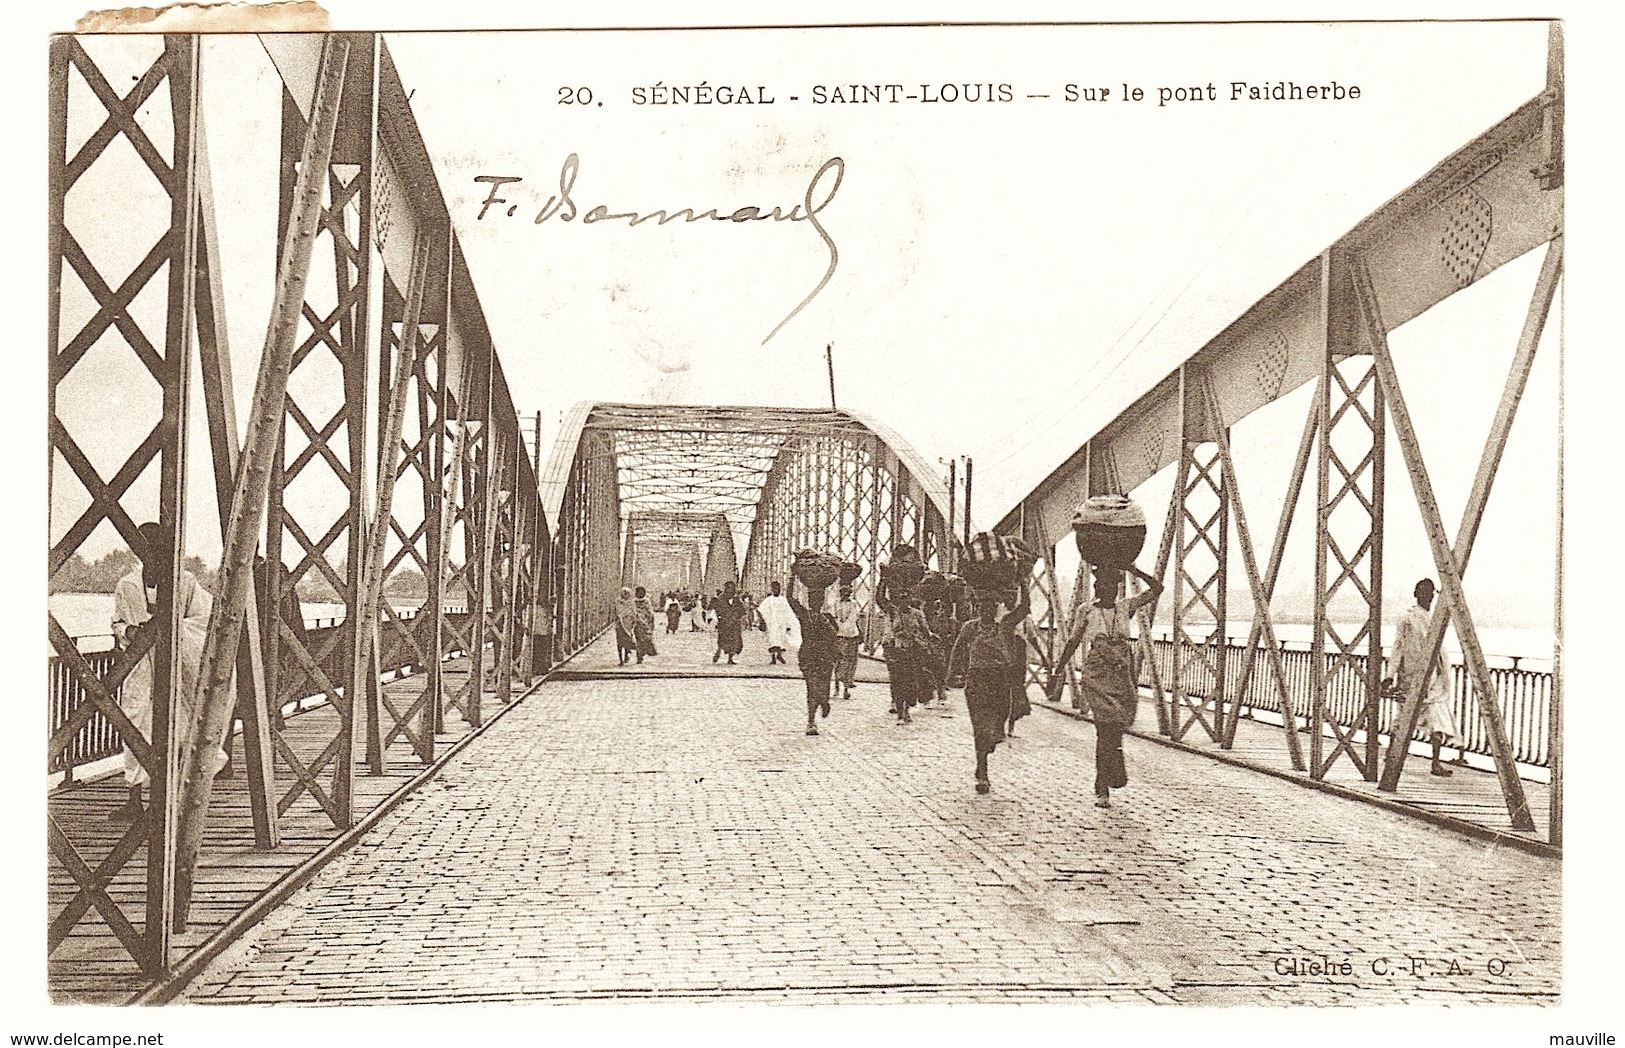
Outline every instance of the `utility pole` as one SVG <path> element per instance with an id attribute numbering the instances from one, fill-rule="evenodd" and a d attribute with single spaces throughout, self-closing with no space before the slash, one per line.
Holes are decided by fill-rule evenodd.
<path id="1" fill-rule="evenodd" d="M 948 548 L 948 568 L 950 572 L 957 571 L 956 551 L 952 541 L 956 523 L 957 469 L 957 458 L 953 458 L 948 461 L 948 480 L 949 508 L 947 532 L 949 540 L 947 544 Z"/>
<path id="2" fill-rule="evenodd" d="M 970 456 L 966 456 L 965 481 L 964 537 L 964 544 L 968 548 L 971 537 L 971 517 L 973 460 Z"/>
<path id="3" fill-rule="evenodd" d="M 837 409 L 835 390 L 835 382 L 833 366 L 832 347 L 833 343 L 826 343 L 826 359 L 828 374 L 831 407 L 832 411 Z"/>

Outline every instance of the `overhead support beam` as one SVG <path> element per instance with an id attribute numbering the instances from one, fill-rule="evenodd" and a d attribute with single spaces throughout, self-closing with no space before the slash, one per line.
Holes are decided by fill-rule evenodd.
<path id="1" fill-rule="evenodd" d="M 1554 126 L 1561 146 L 1561 62 L 1552 88 L 1536 97 L 1456 152 L 1372 214 L 1327 249 L 1335 257 L 1363 257 L 1390 328 L 1397 327 L 1516 258 L 1548 242 L 1561 229 L 1563 192 L 1545 176 Z M 1215 395 L 1231 425 L 1320 377 L 1322 267 L 1319 258 L 1310 261 L 1192 354 L 1183 367 L 1213 377 Z M 1095 455 L 1117 461 L 1119 490 L 1129 492 L 1179 457 L 1173 424 L 1179 390 L 1176 370 L 1129 405 L 1110 409 L 1083 427 Z M 1079 499 L 1084 459 L 1080 447 L 1012 508 L 994 528 L 1001 534 L 1012 534 L 1036 513 L 1049 534 L 1060 534 Z"/>

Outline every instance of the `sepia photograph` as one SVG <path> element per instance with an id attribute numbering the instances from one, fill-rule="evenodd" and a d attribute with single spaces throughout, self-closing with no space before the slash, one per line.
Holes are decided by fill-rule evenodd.
<path id="1" fill-rule="evenodd" d="M 1612 1034 L 1558 1022 L 1588 964 L 1564 960 L 1592 907 L 1565 912 L 1565 845 L 1606 828 L 1565 818 L 1565 724 L 1592 725 L 1566 714 L 1565 622 L 1595 562 L 1566 534 L 1567 395 L 1595 382 L 1596 338 L 1564 357 L 1566 52 L 1578 28 L 1559 16 L 1340 21 L 863 20 L 423 28 L 295 6 L 71 18 L 28 44 L 45 74 L 45 401 L 47 637 L 46 781 L 24 766 L 15 936 L 36 968 L 15 987 L 35 1019 L 93 1013 L 108 1031 L 357 1020 L 358 1009 L 479 1006 L 483 1020 L 540 1025 L 722 1006 L 774 1027 L 886 1005 L 886 1026 L 944 1014 L 1045 1016 L 1066 1025 L 1243 1015 L 1350 1030 L 1370 1007 L 1405 1025 L 1488 1026 L 1514 1008 L 1532 1043 L 1612 1044 Z"/>

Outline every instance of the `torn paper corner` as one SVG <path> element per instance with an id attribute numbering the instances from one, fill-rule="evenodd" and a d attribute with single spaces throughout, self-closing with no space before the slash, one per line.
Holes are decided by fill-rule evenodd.
<path id="1" fill-rule="evenodd" d="M 147 33 L 312 32 L 327 32 L 331 27 L 329 12 L 313 0 L 289 0 L 270 3 L 179 3 L 159 8 L 139 7 L 91 11 L 76 21 L 75 32 L 82 33 L 142 32 Z"/>

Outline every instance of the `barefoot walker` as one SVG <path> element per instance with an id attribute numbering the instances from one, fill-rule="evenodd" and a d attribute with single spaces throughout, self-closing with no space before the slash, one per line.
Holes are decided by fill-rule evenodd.
<path id="1" fill-rule="evenodd" d="M 1081 557 L 1094 567 L 1094 600 L 1083 611 L 1056 664 L 1064 667 L 1079 646 L 1084 652 L 1079 685 L 1081 694 L 1076 704 L 1090 711 L 1096 735 L 1096 774 L 1094 786 L 1096 807 L 1110 807 L 1110 790 L 1128 784 L 1121 744 L 1124 731 L 1131 726 L 1138 709 L 1138 677 L 1130 629 L 1139 610 L 1157 601 L 1162 583 L 1132 565 L 1143 546 L 1145 535 L 1143 510 L 1123 495 L 1092 496 L 1074 515 L 1074 530 Z M 1148 585 L 1144 593 L 1119 601 L 1125 571 L 1134 575 Z M 1051 700 L 1057 697 L 1063 678 L 1057 674 L 1048 689 Z"/>

